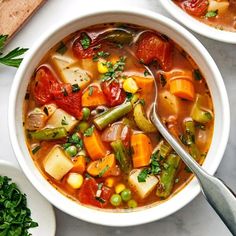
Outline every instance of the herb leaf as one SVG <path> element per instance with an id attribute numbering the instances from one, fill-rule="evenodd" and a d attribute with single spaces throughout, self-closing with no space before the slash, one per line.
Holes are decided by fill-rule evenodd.
<path id="1" fill-rule="evenodd" d="M 137 178 L 138 178 L 138 182 L 146 182 L 146 179 L 149 173 L 148 169 L 142 169 L 142 170 L 139 174 Z"/>
<path id="2" fill-rule="evenodd" d="M 62 55 L 66 52 L 68 48 L 67 47 L 63 41 L 61 41 L 57 49 L 56 48 L 56 52 L 57 52 Z"/>
<path id="3" fill-rule="evenodd" d="M 81 46 L 82 44 L 83 49 L 88 49 L 90 45 L 90 39 L 86 33 L 84 33 L 83 32 L 82 37 L 80 40 Z"/>
<path id="4" fill-rule="evenodd" d="M 107 164 L 101 171 L 98 175 L 98 177 L 102 177 L 109 168 L 109 166 Z"/>
<path id="5" fill-rule="evenodd" d="M 94 126 L 91 127 L 86 130 L 85 129 L 84 136 L 87 137 L 92 135 L 94 130 Z"/>
<path id="6" fill-rule="evenodd" d="M 205 16 L 208 18 L 214 17 L 218 15 L 218 10 L 214 10 L 216 11 L 208 11 Z"/>
<path id="7" fill-rule="evenodd" d="M 195 69 L 193 72 L 193 73 L 195 80 L 199 81 L 202 80 L 203 77 L 199 69 Z"/>

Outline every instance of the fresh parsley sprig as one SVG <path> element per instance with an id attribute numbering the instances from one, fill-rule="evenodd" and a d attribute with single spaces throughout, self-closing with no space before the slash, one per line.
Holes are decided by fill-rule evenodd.
<path id="1" fill-rule="evenodd" d="M 5 65 L 14 67 L 18 68 L 23 59 L 23 58 L 19 57 L 22 55 L 29 49 L 26 48 L 22 48 L 18 47 L 11 51 L 3 57 L 3 49 L 6 43 L 8 36 L 6 35 L 0 35 L 0 64 L 4 64 Z"/>

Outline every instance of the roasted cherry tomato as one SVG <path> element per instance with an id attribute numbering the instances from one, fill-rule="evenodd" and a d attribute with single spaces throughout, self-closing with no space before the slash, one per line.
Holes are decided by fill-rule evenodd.
<path id="1" fill-rule="evenodd" d="M 72 46 L 72 49 L 75 56 L 80 59 L 92 58 L 95 53 L 93 47 L 91 46 L 92 40 L 89 36 L 89 35 L 84 32 L 82 32 L 79 37 L 75 40 Z"/>
<path id="2" fill-rule="evenodd" d="M 109 80 L 108 82 L 103 82 L 101 87 L 102 87 L 103 92 L 106 97 L 109 106 L 115 106 L 120 104 L 124 102 L 126 97 L 126 95 L 119 82 L 115 81 L 114 81 L 110 83 L 109 84 Z"/>
<path id="3" fill-rule="evenodd" d="M 149 64 L 154 61 L 157 60 L 160 64 L 163 70 L 169 70 L 171 66 L 172 60 L 172 56 L 171 49 L 172 47 L 170 43 L 160 36 L 156 34 L 151 32 L 147 32 L 142 35 L 140 40 L 138 42 L 136 54 L 140 61 L 144 63 L 145 64 Z"/>
<path id="4" fill-rule="evenodd" d="M 98 188 L 98 184 L 95 180 L 94 178 L 86 178 L 79 192 L 78 197 L 80 202 L 84 204 L 88 204 L 94 206 L 102 208 L 106 206 L 108 204 L 110 196 L 111 196 L 111 189 L 107 187 L 103 186 L 102 187 L 102 192 L 100 196 L 101 197 L 96 197 L 96 195 Z"/>
<path id="5" fill-rule="evenodd" d="M 183 2 L 183 7 L 186 11 L 187 12 L 191 15 L 196 16 L 201 16 L 205 15 L 206 12 L 209 4 L 209 1 L 207 0 L 187 0 Z"/>
<path id="6" fill-rule="evenodd" d="M 49 102 L 53 99 L 53 96 L 51 92 L 51 88 L 53 84 L 59 84 L 59 83 L 53 75 L 49 68 L 45 66 L 41 67 L 36 71 L 36 73 L 35 80 L 32 85 L 32 90 L 35 101 L 40 105 L 43 105 Z"/>
<path id="7" fill-rule="evenodd" d="M 81 119 L 82 117 L 82 113 L 81 111 L 82 107 L 81 103 L 82 93 L 81 91 L 75 92 L 72 91 L 72 87 L 71 84 L 56 84 L 52 86 L 52 89 L 53 99 L 56 104 L 57 105 L 64 110 L 78 119 Z"/>

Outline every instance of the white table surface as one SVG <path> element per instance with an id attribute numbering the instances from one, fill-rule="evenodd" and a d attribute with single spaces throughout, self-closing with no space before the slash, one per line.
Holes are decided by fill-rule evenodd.
<path id="1" fill-rule="evenodd" d="M 206 202 L 202 195 L 200 195 L 185 207 L 176 213 L 162 220 L 144 225 L 133 227 L 121 228 L 107 227 L 95 225 L 78 220 L 64 213 L 57 209 L 55 209 L 57 224 L 57 236 L 72 236 L 76 235 L 85 236 L 103 236 L 118 235 L 141 236 L 145 235 L 172 236 L 178 235 L 185 236 L 197 236 L 202 235 L 209 236 L 213 235 L 226 236 L 231 235 L 218 217 Z M 161 6 L 158 0 L 63 0 L 49 0 L 46 4 L 15 37 L 6 50 L 14 49 L 17 46 L 26 47 L 30 47 L 34 41 L 50 27 L 73 15 L 83 13 L 90 10 L 101 8 L 110 4 L 114 5 L 127 7 L 134 6 L 149 9 L 170 17 Z M 208 50 L 215 60 L 223 76 L 229 96 L 231 109 L 231 132 L 229 141 L 224 158 L 216 174 L 216 175 L 224 180 L 232 189 L 236 190 L 236 114 L 236 45 L 229 45 L 221 43 L 196 35 Z M 1 132 L 0 139 L 0 159 L 4 159 L 18 165 L 16 158 L 11 147 L 9 138 L 7 113 L 8 107 L 8 98 L 10 89 L 16 70 L 8 67 L 0 66 L 0 128 Z"/>

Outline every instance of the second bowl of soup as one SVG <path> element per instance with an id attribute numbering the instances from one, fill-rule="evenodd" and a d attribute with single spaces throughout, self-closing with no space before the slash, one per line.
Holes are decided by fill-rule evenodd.
<path id="1" fill-rule="evenodd" d="M 142 223 L 160 218 L 180 208 L 173 203 L 181 199 L 181 206 L 193 198 L 199 190 L 196 180 L 192 181 L 192 173 L 185 165 L 148 119 L 150 106 L 155 98 L 154 78 L 158 85 L 158 111 L 161 118 L 175 138 L 184 145 L 195 160 L 205 165 L 209 172 L 214 172 L 222 156 L 227 139 L 229 123 L 227 96 L 219 73 L 213 61 L 198 41 L 178 25 L 170 26 L 171 21 L 153 13 L 150 17 L 125 11 L 107 13 L 107 21 L 103 19 L 99 13 L 77 19 L 52 32 L 37 44 L 21 67 L 12 90 L 12 98 L 10 111 L 11 137 L 21 165 L 26 174 L 38 190 L 58 207 L 75 216 L 91 222 L 109 225 L 130 225 Z M 15 135 L 12 129 L 16 124 L 19 135 Z M 137 20 L 137 16 L 146 19 L 144 23 Z M 121 19 L 122 13 L 127 17 L 126 22 Z M 156 78 L 148 73 L 150 67 Z M 213 134 L 217 131 L 223 141 Z M 128 222 L 132 214 L 136 218 Z M 184 197 L 183 192 L 188 193 L 188 198 Z M 121 213 L 123 220 L 117 221 Z M 161 211 L 155 215 L 155 209 Z M 145 214 L 151 214 L 146 219 Z M 215 148 L 218 147 L 217 156 Z M 61 32 L 62 27 L 66 32 Z M 215 97 L 220 97 L 216 102 Z M 223 101 L 227 106 L 222 106 Z M 81 23 L 79 28 L 77 22 Z"/>

